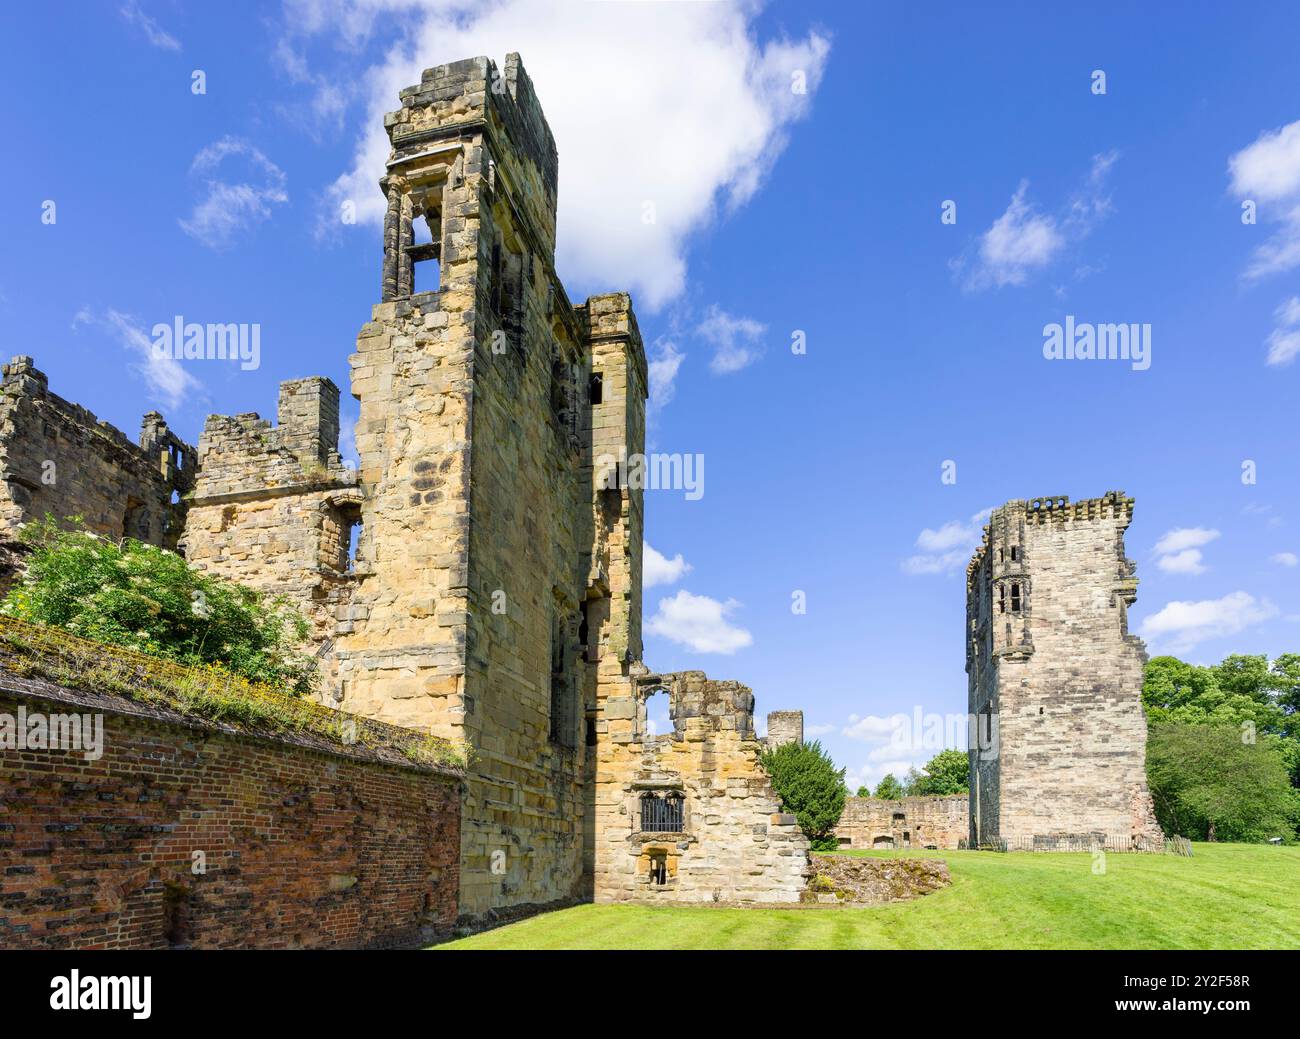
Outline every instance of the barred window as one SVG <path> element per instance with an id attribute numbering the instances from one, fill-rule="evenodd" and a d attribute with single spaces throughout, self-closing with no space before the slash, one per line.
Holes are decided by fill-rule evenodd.
<path id="1" fill-rule="evenodd" d="M 643 794 L 640 799 L 641 817 L 640 832 L 682 832 L 684 797 L 680 792 L 671 792 L 665 795 L 649 793 Z"/>

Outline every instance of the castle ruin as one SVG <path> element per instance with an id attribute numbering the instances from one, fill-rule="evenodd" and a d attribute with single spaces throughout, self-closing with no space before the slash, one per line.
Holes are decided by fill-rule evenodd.
<path id="1" fill-rule="evenodd" d="M 781 807 L 762 768 L 750 689 L 693 672 L 658 676 L 641 663 L 643 492 L 618 460 L 644 452 L 647 362 L 630 297 L 616 292 L 572 304 L 554 268 L 558 163 L 555 142 L 517 53 L 501 68 L 481 56 L 427 70 L 384 121 L 392 147 L 380 188 L 387 199 L 379 298 L 350 358 L 359 469 L 345 467 L 339 455 L 339 389 L 320 376 L 282 383 L 276 424 L 252 414 L 208 417 L 196 450 L 178 441 L 155 413 L 146 417 L 140 447 L 49 392 L 28 357 L 7 368 L 0 446 L 8 497 L 0 516 L 14 525 L 43 514 L 82 515 L 95 532 L 176 547 L 191 564 L 223 578 L 293 598 L 312 620 L 327 705 L 468 744 L 471 756 L 462 802 L 459 913 L 468 920 L 580 900 L 668 899 L 746 903 L 798 901 L 807 867 L 807 840 Z M 669 695 L 673 732 L 652 737 L 646 722 L 646 698 L 660 689 Z M 52 458 L 65 476 L 53 485 L 40 484 L 41 465 Z"/>
<path id="2" fill-rule="evenodd" d="M 973 847 L 1007 842 L 1017 847 L 1077 846 L 1108 841 L 1136 847 L 1159 846 L 1163 839 L 1155 818 L 1145 774 L 1146 722 L 1140 698 L 1146 654 L 1142 641 L 1127 631 L 1127 609 L 1136 599 L 1135 564 L 1125 556 L 1123 535 L 1132 520 L 1134 500 L 1114 490 L 1102 497 L 1070 503 L 1064 496 L 1012 501 L 995 510 L 967 571 L 967 657 L 969 712 L 975 723 L 970 748 L 970 842 Z"/>

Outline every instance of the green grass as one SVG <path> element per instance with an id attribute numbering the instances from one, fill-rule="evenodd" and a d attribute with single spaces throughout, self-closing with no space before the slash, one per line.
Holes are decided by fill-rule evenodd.
<path id="1" fill-rule="evenodd" d="M 618 905 L 585 905 L 549 913 L 443 945 L 439 949 L 825 949 L 1276 948 L 1300 948 L 1300 848 L 1196 843 L 1194 858 L 1138 854 L 1107 854 L 1104 874 L 1093 874 L 1093 857 L 1087 853 L 895 852 L 853 852 L 869 856 L 923 855 L 947 860 L 953 877 L 952 887 L 911 902 L 866 908 L 755 909 Z"/>

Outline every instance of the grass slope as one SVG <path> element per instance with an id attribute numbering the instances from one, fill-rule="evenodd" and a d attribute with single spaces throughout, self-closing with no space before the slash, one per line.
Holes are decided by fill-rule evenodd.
<path id="1" fill-rule="evenodd" d="M 915 901 L 868 908 L 757 909 L 588 905 L 549 913 L 444 945 L 440 949 L 927 949 L 1176 948 L 1300 948 L 1300 848 L 1197 843 L 1193 859 L 1169 855 L 1113 854 L 1106 856 L 1104 874 L 1093 874 L 1093 857 L 1087 853 L 853 852 L 870 856 L 920 854 L 948 861 L 954 886 Z"/>

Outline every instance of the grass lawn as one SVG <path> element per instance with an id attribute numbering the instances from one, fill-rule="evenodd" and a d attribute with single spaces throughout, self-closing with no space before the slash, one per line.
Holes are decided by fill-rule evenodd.
<path id="1" fill-rule="evenodd" d="M 757 909 L 588 905 L 552 912 L 436 947 L 440 949 L 952 949 L 1147 948 L 1300 948 L 1300 848 L 1196 843 L 1192 859 L 1168 855 L 1116 854 L 1106 855 L 1104 875 L 1095 875 L 1090 853 L 896 852 L 847 852 L 867 856 L 921 855 L 946 859 L 952 872 L 953 887 L 910 902 L 866 908 Z"/>

